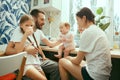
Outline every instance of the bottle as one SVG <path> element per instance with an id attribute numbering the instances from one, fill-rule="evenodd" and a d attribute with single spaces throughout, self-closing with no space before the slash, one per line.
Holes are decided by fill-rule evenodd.
<path id="1" fill-rule="evenodd" d="M 120 47 L 119 34 L 119 32 L 115 32 L 115 34 L 113 38 L 114 43 L 113 48 L 115 49 L 119 49 Z"/>

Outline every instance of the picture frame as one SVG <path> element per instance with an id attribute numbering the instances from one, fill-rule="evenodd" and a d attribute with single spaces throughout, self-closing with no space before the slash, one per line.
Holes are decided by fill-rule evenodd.
<path id="1" fill-rule="evenodd" d="M 49 2 L 49 0 L 44 0 L 44 4 L 48 4 Z"/>
<path id="2" fill-rule="evenodd" d="M 37 6 L 38 4 L 38 0 L 34 0 L 33 5 L 33 6 Z"/>

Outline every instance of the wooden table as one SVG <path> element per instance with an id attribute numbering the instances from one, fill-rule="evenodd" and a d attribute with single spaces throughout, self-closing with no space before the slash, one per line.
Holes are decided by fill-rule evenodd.
<path id="1" fill-rule="evenodd" d="M 114 58 L 120 58 L 120 49 L 115 49 L 111 50 L 111 57 Z M 42 50 L 52 52 L 58 52 L 58 46 L 51 48 L 47 46 L 41 46 L 42 48 Z M 75 48 L 75 50 L 71 51 L 70 54 L 77 54 L 77 53 L 79 50 L 79 48 Z"/>
<path id="2" fill-rule="evenodd" d="M 4 55 L 4 51 L 0 51 L 0 56 L 3 56 Z"/>
<path id="3" fill-rule="evenodd" d="M 120 49 L 113 49 L 109 52 L 111 52 L 111 58 L 112 64 L 112 68 L 110 80 L 120 80 L 120 74 L 119 76 L 120 72 Z M 53 48 L 47 47 L 49 46 L 42 46 L 43 51 L 44 51 L 48 52 L 46 51 L 51 52 L 56 52 L 54 53 L 58 52 L 58 46 Z M 79 48 L 76 48 L 76 49 L 70 52 L 70 54 L 77 54 L 77 53 L 79 50 Z M 54 55 L 50 56 L 51 57 Z M 50 53 L 50 55 L 51 55 L 51 54 Z"/>

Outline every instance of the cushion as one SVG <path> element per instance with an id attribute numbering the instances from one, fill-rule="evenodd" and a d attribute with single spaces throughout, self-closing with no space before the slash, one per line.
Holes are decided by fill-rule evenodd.
<path id="1" fill-rule="evenodd" d="M 8 73 L 8 74 L 1 76 L 0 75 L 0 80 L 14 80 L 16 78 L 16 74 L 12 73 Z"/>

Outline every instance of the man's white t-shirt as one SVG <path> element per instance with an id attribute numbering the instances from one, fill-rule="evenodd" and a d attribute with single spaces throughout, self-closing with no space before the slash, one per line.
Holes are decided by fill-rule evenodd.
<path id="1" fill-rule="evenodd" d="M 23 34 L 20 29 L 21 28 L 16 28 L 14 32 L 10 41 L 16 42 L 20 42 L 23 36 Z M 27 57 L 26 64 L 41 64 L 40 60 L 39 59 L 38 55 L 37 53 L 35 58 L 33 55 L 29 54 L 27 54 Z M 39 45 L 40 43 L 40 41 L 45 38 L 45 37 L 42 31 L 37 29 L 34 33 L 35 36 L 38 43 Z M 36 44 L 32 36 L 28 36 L 30 39 L 34 44 L 36 47 Z M 25 45 L 31 44 L 30 43 L 27 39 Z"/>
<path id="2" fill-rule="evenodd" d="M 110 75 L 111 69 L 111 57 L 110 50 L 107 38 L 105 34 L 100 28 L 95 25 L 91 25 L 89 28 L 85 29 L 81 35 L 80 41 L 80 45 L 79 50 L 88 53 L 85 56 L 87 64 L 86 67 L 87 71 L 91 77 L 95 80 L 108 80 Z"/>

